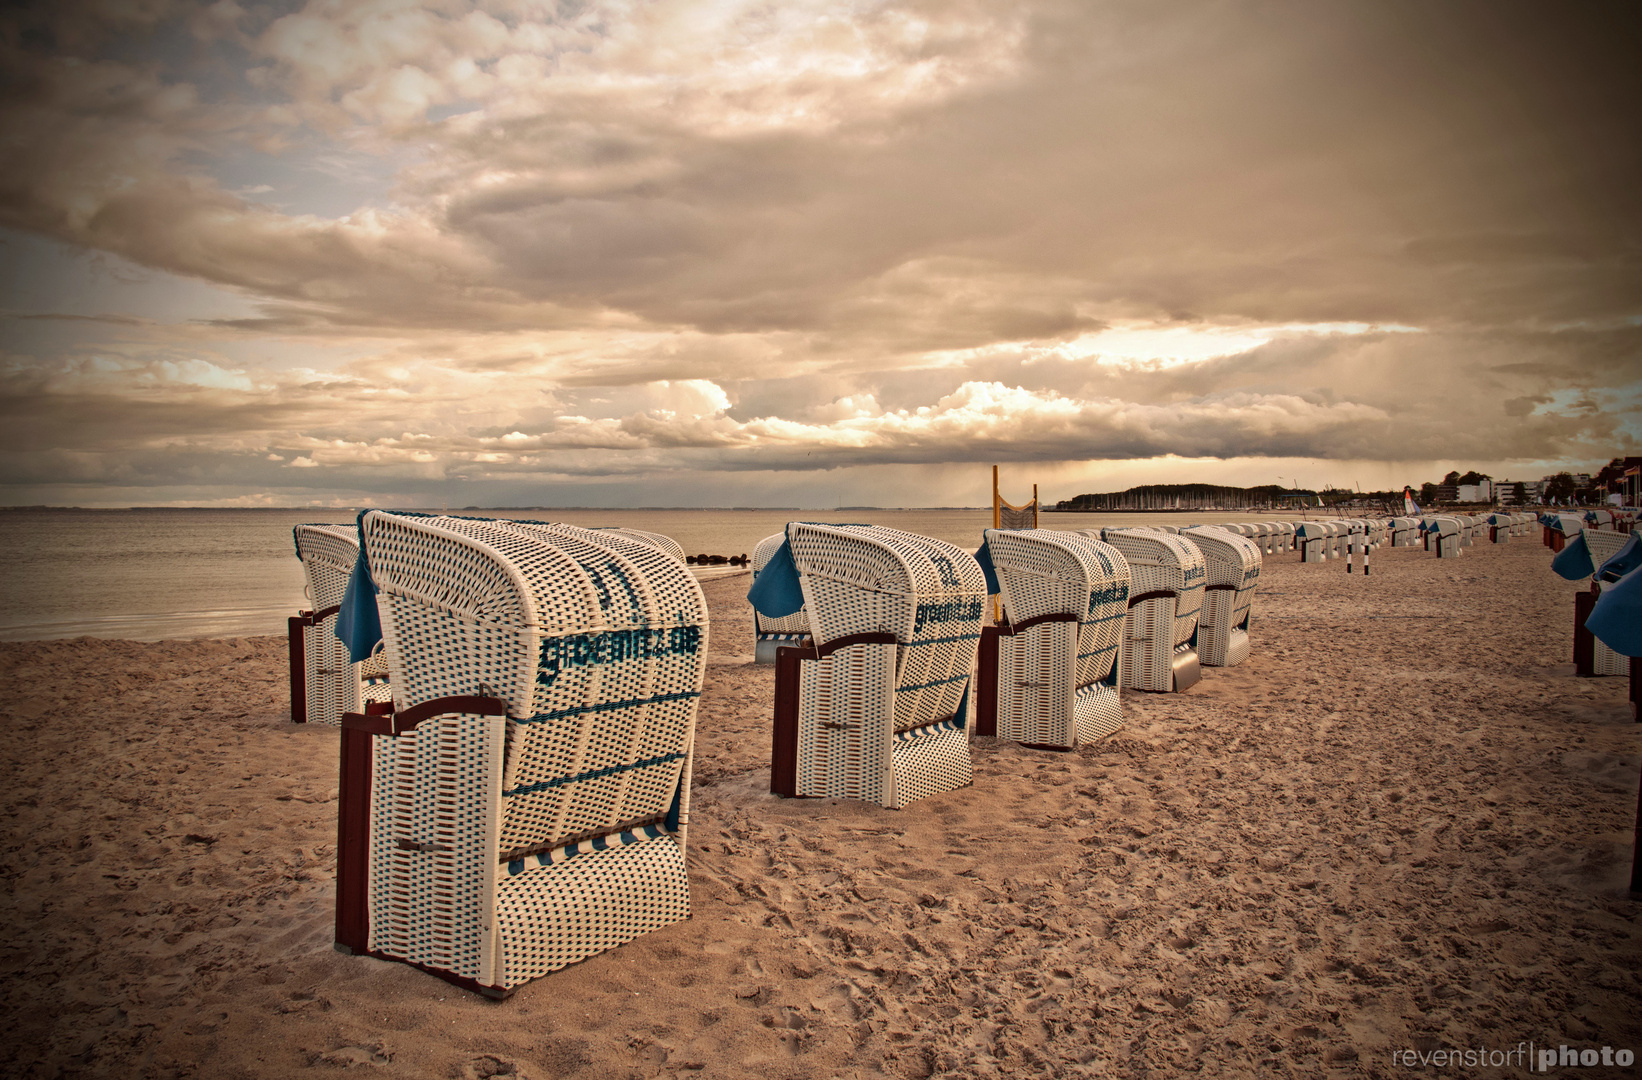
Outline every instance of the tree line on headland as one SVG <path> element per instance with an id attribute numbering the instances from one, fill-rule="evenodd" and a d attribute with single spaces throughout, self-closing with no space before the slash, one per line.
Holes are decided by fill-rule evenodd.
<path id="1" fill-rule="evenodd" d="M 1304 499 L 1315 505 L 1320 492 L 1285 488 L 1278 485 L 1266 485 L 1249 488 L 1204 484 L 1150 484 L 1133 487 L 1120 492 L 1082 494 L 1058 502 L 1053 509 L 1061 511 L 1184 510 L 1280 509 L 1296 505 L 1297 501 Z M 1340 496 L 1356 496 L 1356 492 L 1338 492 Z"/>

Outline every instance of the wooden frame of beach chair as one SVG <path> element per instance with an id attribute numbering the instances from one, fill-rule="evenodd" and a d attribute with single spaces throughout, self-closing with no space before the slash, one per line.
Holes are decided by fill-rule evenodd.
<path id="1" fill-rule="evenodd" d="M 352 662 L 347 648 L 334 634 L 342 597 L 358 554 L 357 530 L 350 526 L 327 524 L 300 524 L 292 529 L 296 552 L 303 565 L 307 594 L 314 607 L 288 619 L 288 644 L 292 723 L 339 724 L 344 713 L 362 711 L 365 702 L 385 702 L 392 698 L 385 658 L 378 654 L 360 663 Z"/>
<path id="2" fill-rule="evenodd" d="M 973 771 L 969 749 L 968 696 L 987 596 L 984 575 L 972 555 L 953 545 L 887 527 L 791 522 L 785 535 L 800 582 L 811 635 L 804 645 L 777 650 L 770 791 L 786 797 L 835 797 L 865 800 L 892 809 L 972 783 Z"/>
<path id="3" fill-rule="evenodd" d="M 1201 679 L 1199 656 L 1192 643 L 1203 601 L 1207 567 L 1202 554 L 1188 539 L 1148 529 L 1108 529 L 1084 534 L 1098 537 L 1122 552 L 1130 568 L 1131 582 L 1119 665 L 1121 687 L 1152 692 L 1181 692 Z"/>
<path id="4" fill-rule="evenodd" d="M 1240 663 L 1249 656 L 1252 602 L 1262 567 L 1262 556 L 1257 546 L 1247 539 L 1212 526 L 1198 526 L 1183 531 L 1182 536 L 1196 546 L 1203 555 L 1206 570 L 1204 596 L 1193 641 L 1201 664 L 1213 667 L 1230 667 Z"/>
<path id="5" fill-rule="evenodd" d="M 778 650 L 783 647 L 797 647 L 811 634 L 808 613 L 801 608 L 796 614 L 779 618 L 765 616 L 754 609 L 754 659 L 757 664 L 776 664 Z M 786 534 L 782 532 L 763 538 L 756 546 L 750 559 L 754 581 L 786 540 Z"/>
<path id="6" fill-rule="evenodd" d="M 1127 563 L 1116 547 L 1084 535 L 1058 530 L 985 530 L 985 541 L 1000 588 L 1004 618 L 998 625 L 982 627 L 978 665 L 975 734 L 1014 740 L 1038 748 L 1064 750 L 1111 735 L 1122 723 L 1118 670 L 1130 581 Z"/>
<path id="7" fill-rule="evenodd" d="M 612 533 L 562 526 L 369 511 L 359 520 L 399 707 L 344 716 L 338 843 L 337 948 L 399 960 L 491 997 L 505 997 L 522 983 L 689 916 L 685 853 L 696 708 L 705 669 L 707 613 L 701 590 L 683 563 L 653 545 Z"/>

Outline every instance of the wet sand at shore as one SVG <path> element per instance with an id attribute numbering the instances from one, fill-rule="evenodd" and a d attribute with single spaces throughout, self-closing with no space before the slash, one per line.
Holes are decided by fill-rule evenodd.
<path id="1" fill-rule="evenodd" d="M 1179 695 L 1124 694 L 1126 725 L 1108 740 L 1067 754 L 977 738 L 975 785 L 894 811 L 836 800 L 778 800 L 767 793 L 773 669 L 753 665 L 746 576 L 708 581 L 712 649 L 699 718 L 690 865 L 694 918 L 535 982 L 496 1004 L 402 965 L 333 951 L 337 731 L 289 724 L 283 638 L 143 643 L 87 639 L 0 644 L 0 698 L 6 718 L 3 854 L 5 1076 L 280 1077 L 347 1068 L 380 1077 L 635 1078 L 1333 1076 L 1406 1076 L 1393 1051 L 1557 1045 L 1642 1049 L 1642 905 L 1626 893 L 1642 745 L 1621 678 L 1575 679 L 1570 661 L 1574 586 L 1555 577 L 1537 540 L 1521 539 L 1440 561 L 1419 550 L 1381 548 L 1368 578 L 1278 555 L 1264 565 L 1250 660 Z"/>

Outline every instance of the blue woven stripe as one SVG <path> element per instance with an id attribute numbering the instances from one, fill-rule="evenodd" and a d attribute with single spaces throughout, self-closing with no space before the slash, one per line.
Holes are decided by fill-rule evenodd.
<path id="1" fill-rule="evenodd" d="M 538 867 L 547 867 L 579 855 L 621 847 L 667 835 L 667 831 L 656 825 L 646 825 L 639 828 L 575 843 L 553 851 L 543 852 L 507 863 L 507 870 L 510 876 L 525 872 L 528 859 L 534 859 Z"/>
<path id="2" fill-rule="evenodd" d="M 966 680 L 969 676 L 967 672 L 949 678 L 923 684 L 897 687 L 897 692 L 909 692 L 948 684 L 962 680 Z"/>
<path id="3" fill-rule="evenodd" d="M 535 793 L 566 785 L 600 778 L 638 769 L 646 768 L 679 760 L 686 756 L 682 751 L 669 754 L 661 755 L 629 764 L 609 766 L 566 777 L 560 777 L 541 781 L 502 792 L 505 797 L 509 797 Z"/>
<path id="4" fill-rule="evenodd" d="M 541 723 L 592 712 L 607 711 L 643 705 L 698 698 L 700 691 L 661 694 L 646 698 L 579 706 L 534 715 L 528 719 L 516 721 L 522 724 Z"/>
<path id="5" fill-rule="evenodd" d="M 981 636 L 978 632 L 971 634 L 964 634 L 953 636 L 907 642 L 904 647 L 914 647 L 977 640 Z"/>

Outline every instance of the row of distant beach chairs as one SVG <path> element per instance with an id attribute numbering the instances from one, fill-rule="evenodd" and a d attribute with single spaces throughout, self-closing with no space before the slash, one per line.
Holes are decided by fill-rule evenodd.
<path id="1" fill-rule="evenodd" d="M 353 528 L 316 524 L 295 530 L 314 608 L 291 621 L 293 718 L 342 726 L 336 942 L 345 951 L 403 960 L 491 996 L 689 915 L 684 863 L 696 705 L 704 676 L 708 614 L 676 541 L 639 531 L 370 511 Z M 1169 692 L 1196 681 L 1199 663 L 1232 666 L 1248 656 L 1251 605 L 1263 553 L 1309 542 L 1310 522 L 1289 533 L 1268 525 L 1099 531 L 987 530 L 979 552 L 884 527 L 792 522 L 762 556 L 752 596 L 761 621 L 801 619 L 803 637 L 778 648 L 771 788 L 782 795 L 860 798 L 893 808 L 970 783 L 969 737 L 981 733 L 1057 749 L 1104 737 L 1120 724 L 1119 687 Z M 1357 521 L 1315 535 L 1320 556 L 1395 540 L 1394 523 Z"/>

